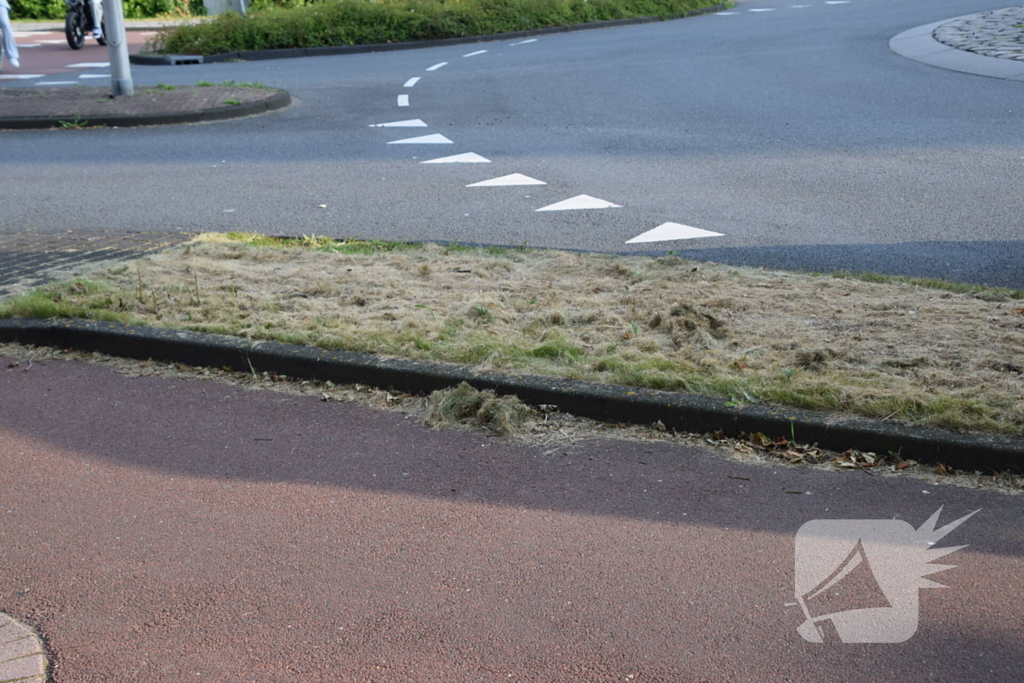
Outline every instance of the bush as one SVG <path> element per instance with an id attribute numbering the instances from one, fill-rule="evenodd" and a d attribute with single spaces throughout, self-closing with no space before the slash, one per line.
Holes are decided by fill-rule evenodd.
<path id="1" fill-rule="evenodd" d="M 204 14 L 202 0 L 122 0 L 125 19 L 150 18 L 160 16 L 188 16 Z M 14 19 L 63 20 L 68 10 L 64 0 L 9 0 L 11 6 L 10 15 Z"/>
<path id="2" fill-rule="evenodd" d="M 164 29 L 150 44 L 150 49 L 160 52 L 210 55 L 237 51 L 398 42 L 484 35 L 594 21 L 647 16 L 675 16 L 715 4 L 717 0 L 254 0 L 248 20 L 231 12 L 203 24 Z"/>

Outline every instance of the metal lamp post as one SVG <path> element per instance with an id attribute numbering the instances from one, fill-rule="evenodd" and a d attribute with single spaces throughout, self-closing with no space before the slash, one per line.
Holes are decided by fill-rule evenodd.
<path id="1" fill-rule="evenodd" d="M 111 83 L 113 96 L 133 96 L 134 93 L 126 40 L 122 0 L 107 0 L 104 4 L 103 11 L 107 29 L 106 37 L 111 68 Z"/>

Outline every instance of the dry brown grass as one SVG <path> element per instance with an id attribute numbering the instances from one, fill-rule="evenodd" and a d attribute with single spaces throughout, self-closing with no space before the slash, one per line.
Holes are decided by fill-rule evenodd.
<path id="1" fill-rule="evenodd" d="M 697 263 L 673 257 L 653 258 L 542 251 L 465 250 L 435 245 L 363 254 L 258 246 L 209 235 L 196 243 L 93 274 L 89 282 L 69 283 L 35 295 L 70 314 L 111 316 L 158 325 L 469 365 L 480 370 L 533 373 L 723 396 L 739 404 L 753 401 L 860 414 L 933 426 L 1019 433 L 1024 424 L 1024 303 L 997 292 L 952 292 L 901 283 L 881 283 Z M 32 314 L 26 299 L 6 304 L 7 314 Z"/>

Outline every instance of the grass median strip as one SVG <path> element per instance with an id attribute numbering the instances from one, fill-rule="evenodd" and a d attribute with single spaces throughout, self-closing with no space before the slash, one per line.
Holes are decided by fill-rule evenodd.
<path id="1" fill-rule="evenodd" d="M 717 4 L 718 0 L 323 0 L 316 2 L 289 0 L 278 2 L 256 0 L 247 19 L 235 13 L 225 13 L 210 21 L 162 29 L 150 43 L 148 50 L 167 53 L 211 55 L 241 51 L 387 43 L 466 37 L 545 28 L 599 21 L 653 16 L 666 17 L 682 15 Z"/>
<path id="2" fill-rule="evenodd" d="M 0 304 L 0 316 L 77 317 L 118 321 L 468 365 L 482 371 L 536 374 L 720 396 L 737 405 L 761 403 L 856 414 L 946 428 L 1020 434 L 1024 422 L 1024 294 L 1018 291 L 870 276 L 796 274 L 688 261 L 675 257 L 652 258 L 520 249 L 476 248 L 320 238 L 287 239 L 233 234 L 205 235 L 187 245 L 38 290 Z"/>

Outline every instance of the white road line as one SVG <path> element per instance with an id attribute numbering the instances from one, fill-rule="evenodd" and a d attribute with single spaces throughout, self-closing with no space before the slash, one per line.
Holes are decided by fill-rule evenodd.
<path id="1" fill-rule="evenodd" d="M 458 163 L 491 163 L 489 160 L 475 153 L 470 152 L 456 155 L 439 158 L 420 162 L 420 163 L 425 164 Z"/>
<path id="2" fill-rule="evenodd" d="M 726 16 L 739 14 L 739 12 L 730 11 L 726 11 L 724 12 L 719 12 L 715 13 L 715 15 L 720 16 Z"/>
<path id="3" fill-rule="evenodd" d="M 435 71 L 439 69 L 448 64 L 448 62 L 442 62 L 427 68 L 426 71 L 430 72 Z"/>
<path id="4" fill-rule="evenodd" d="M 111 74 L 107 73 L 108 74 L 83 74 L 79 76 L 79 79 L 84 79 L 107 78 L 111 78 Z"/>
<path id="5" fill-rule="evenodd" d="M 36 48 L 40 47 L 40 44 L 38 43 L 20 44 L 21 43 L 17 44 L 18 49 L 23 49 Z"/>
<path id="6" fill-rule="evenodd" d="M 388 142 L 387 144 L 455 144 L 451 140 L 441 134 L 433 134 L 429 135 L 393 141 Z"/>
<path id="7" fill-rule="evenodd" d="M 398 96 L 397 103 L 399 107 L 409 107 L 409 95 L 403 94 Z"/>
<path id="8" fill-rule="evenodd" d="M 850 0 L 826 0 L 825 4 L 830 5 L 845 4 L 849 4 Z"/>
<path id="9" fill-rule="evenodd" d="M 614 208 L 621 208 L 621 206 L 604 200 L 587 195 L 579 195 L 569 199 L 537 209 L 535 211 L 557 211 L 568 210 L 591 209 Z"/>
<path id="10" fill-rule="evenodd" d="M 427 124 L 420 119 L 413 119 L 411 120 L 407 120 L 375 124 L 370 124 L 369 127 L 376 127 L 387 128 L 396 127 L 394 128 L 403 127 L 427 127 Z"/>
<path id="11" fill-rule="evenodd" d="M 800 5 L 792 5 L 789 7 L 794 8 L 806 8 L 812 6 L 808 4 L 802 4 Z"/>
<path id="12" fill-rule="evenodd" d="M 509 44 L 511 45 L 509 46 L 515 46 L 536 42 L 539 40 L 536 38 L 532 38 L 530 39 L 529 39 Z"/>
<path id="13" fill-rule="evenodd" d="M 414 77 L 406 81 L 403 87 L 408 88 L 410 88 L 414 86 L 420 79 L 420 77 Z"/>
<path id="14" fill-rule="evenodd" d="M 20 80 L 37 78 L 41 78 L 45 76 L 44 74 L 4 74 L 0 76 L 0 80 Z"/>
<path id="15" fill-rule="evenodd" d="M 671 222 L 666 222 L 625 242 L 629 244 L 701 238 L 704 237 L 723 236 L 723 234 Z"/>
<path id="16" fill-rule="evenodd" d="M 46 44 L 61 44 L 66 43 L 66 40 L 40 40 L 39 43 Z"/>
<path id="17" fill-rule="evenodd" d="M 540 185 L 546 185 L 545 182 L 517 173 L 512 174 L 475 183 L 466 185 L 466 187 L 486 187 L 509 186 Z"/>
<path id="18" fill-rule="evenodd" d="M 66 68 L 101 68 L 110 66 L 110 62 L 81 62 L 83 63 L 78 63 L 66 65 Z"/>
<path id="19" fill-rule="evenodd" d="M 69 85 L 77 85 L 79 81 L 41 81 L 36 84 L 41 86 L 46 85 L 46 86 Z"/>
<path id="20" fill-rule="evenodd" d="M 747 11 L 752 12 L 764 12 L 773 11 L 777 8 L 754 8 Z"/>
<path id="21" fill-rule="evenodd" d="M 473 52 L 463 55 L 463 57 L 470 57 L 486 53 L 488 51 L 486 50 L 480 50 Z"/>

